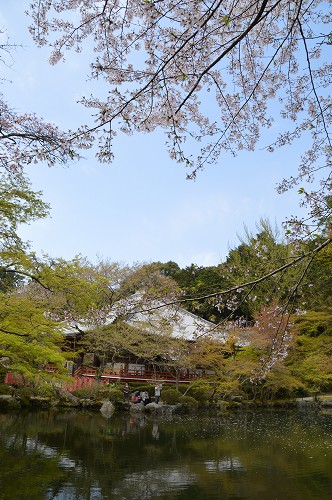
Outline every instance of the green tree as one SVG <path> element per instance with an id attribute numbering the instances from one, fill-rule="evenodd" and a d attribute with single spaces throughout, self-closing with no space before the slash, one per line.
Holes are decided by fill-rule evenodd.
<path id="1" fill-rule="evenodd" d="M 0 257 L 0 269 L 1 273 L 0 294 L 0 356 L 5 358 L 11 369 L 29 375 L 36 372 L 41 366 L 51 362 L 61 366 L 65 360 L 59 349 L 62 339 L 54 322 L 45 313 L 45 303 L 26 291 L 30 281 L 39 280 L 39 265 L 34 254 L 28 254 L 28 245 L 22 242 L 17 233 L 19 225 L 46 216 L 48 212 L 48 207 L 40 198 L 40 193 L 31 192 L 29 181 L 21 174 L 17 174 L 14 178 L 3 173 L 0 179 L 0 232 L 1 236 Z"/>
<path id="2" fill-rule="evenodd" d="M 330 246 L 323 249 L 314 259 L 308 271 L 305 282 L 302 288 L 302 308 L 313 311 L 326 310 L 332 307 L 332 247 Z M 318 245 L 317 244 L 322 241 L 320 237 L 316 242 L 311 244 L 310 246 Z"/>
<path id="3" fill-rule="evenodd" d="M 184 307 L 190 311 L 202 317 L 207 320 L 212 322 L 220 320 L 222 317 L 219 310 L 215 307 L 215 303 L 213 300 L 195 299 L 198 297 L 208 295 L 212 292 L 225 286 L 226 282 L 224 279 L 219 266 L 213 266 L 205 267 L 192 264 L 177 273 L 174 278 L 184 292 L 184 299 L 188 300 L 184 303 Z"/>
<path id="4" fill-rule="evenodd" d="M 292 374 L 305 384 L 306 388 L 312 391 L 318 392 L 331 391 L 332 387 L 332 368 L 331 364 L 332 348 L 332 342 L 331 335 L 325 335 L 323 334 L 316 338 L 311 338 L 306 335 L 299 335 L 296 340 L 296 346 L 289 359 L 288 366 Z"/>
<path id="5" fill-rule="evenodd" d="M 23 248 L 25 247 L 17 232 L 19 225 L 29 223 L 34 220 L 46 217 L 49 212 L 49 205 L 42 201 L 40 192 L 35 192 L 31 190 L 30 184 L 25 175 L 18 173 L 15 176 L 5 172 L 0 173 L 0 230 L 1 244 L 0 248 L 1 252 L 8 251 L 13 248 Z"/>

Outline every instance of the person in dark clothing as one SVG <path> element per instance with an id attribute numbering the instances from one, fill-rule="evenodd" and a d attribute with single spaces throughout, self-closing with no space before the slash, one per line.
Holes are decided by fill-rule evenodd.
<path id="1" fill-rule="evenodd" d="M 124 388 L 123 389 L 123 390 L 125 401 L 129 402 L 130 390 L 128 383 L 126 383 Z"/>

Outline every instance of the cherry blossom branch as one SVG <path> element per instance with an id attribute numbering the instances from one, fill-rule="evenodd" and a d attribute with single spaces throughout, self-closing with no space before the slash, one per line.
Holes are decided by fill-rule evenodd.
<path id="1" fill-rule="evenodd" d="M 218 147 L 223 138 L 224 138 L 231 127 L 232 124 L 235 123 L 237 118 L 243 110 L 244 110 L 255 94 L 268 70 L 273 63 L 283 46 L 292 32 L 292 30 L 297 21 L 300 10 L 301 2 L 298 9 L 298 13 L 287 33 L 284 37 L 282 41 L 277 48 L 257 80 L 251 90 L 249 94 L 244 101 L 241 106 L 237 109 L 235 113 L 231 112 L 229 105 L 224 97 L 222 92 L 220 92 L 221 96 L 222 96 L 226 106 L 230 112 L 231 119 L 222 132 L 220 136 L 215 142 L 213 146 L 209 151 L 208 155 L 204 159 L 204 161 L 200 161 L 196 168 L 192 171 L 189 177 L 191 178 L 195 178 L 197 171 L 203 169 L 205 163 L 208 163 L 208 159 L 213 156 L 214 152 Z M 200 76 L 200 78 L 204 76 L 205 72 L 207 74 L 210 72 L 208 67 L 206 72 L 205 70 Z M 189 96 L 188 94 L 178 109 L 183 105 Z M 239 56 L 240 70 L 242 76 L 241 67 L 241 59 Z M 240 132 L 243 137 L 243 134 L 241 130 Z M 239 47 L 240 45 L 241 39 L 239 42 Z"/>
<path id="2" fill-rule="evenodd" d="M 326 123 L 324 114 L 319 97 L 318 97 L 315 84 L 313 78 L 310 59 L 307 44 L 304 33 L 303 32 L 302 24 L 299 19 L 297 19 L 305 50 L 306 57 L 307 61 L 309 74 L 312 88 L 317 104 L 319 108 L 320 112 L 319 114 L 322 120 L 324 129 L 325 131 L 329 146 L 331 147 L 331 140 L 329 135 L 328 128 Z"/>
<path id="3" fill-rule="evenodd" d="M 203 70 L 197 79 L 195 83 L 182 102 L 178 107 L 174 113 L 178 113 L 188 100 L 193 94 L 197 88 L 204 75 L 206 74 L 215 66 L 235 47 L 239 44 L 244 37 L 262 20 L 262 16 L 266 6 L 269 0 L 263 0 L 260 8 L 256 16 L 252 22 L 243 33 L 232 42 L 208 67 Z M 275 5 L 276 5 L 280 2 L 278 1 Z"/>

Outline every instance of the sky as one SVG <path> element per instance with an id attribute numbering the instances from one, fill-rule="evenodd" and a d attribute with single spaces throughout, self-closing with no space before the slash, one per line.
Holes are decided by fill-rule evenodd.
<path id="1" fill-rule="evenodd" d="M 300 213 L 297 190 L 281 195 L 276 192 L 277 182 L 295 173 L 301 146 L 281 150 L 271 154 L 259 148 L 254 152 L 242 152 L 235 158 L 226 154 L 221 156 L 217 164 L 208 167 L 200 173 L 195 181 L 187 181 L 186 169 L 169 158 L 164 143 L 163 131 L 150 134 L 124 136 L 118 135 L 115 145 L 115 161 L 111 164 L 99 164 L 92 151 L 84 152 L 85 158 L 70 166 L 49 168 L 44 165 L 35 165 L 26 171 L 34 189 L 43 191 L 43 199 L 51 205 L 51 216 L 21 228 L 20 237 L 30 241 L 34 251 L 68 259 L 80 254 L 95 263 L 100 257 L 125 264 L 172 260 L 185 267 L 193 263 L 202 266 L 216 265 L 224 261 L 230 249 L 238 245 L 245 226 L 254 232 L 261 218 L 266 218 L 280 226 L 287 216 Z M 49 49 L 36 48 L 27 31 L 28 21 L 24 13 L 30 2 L 23 0 L 1 1 L 0 6 L 0 27 L 5 28 L 12 41 L 25 47 L 16 49 L 2 74 L 8 80 L 3 82 L 1 90 L 10 106 L 19 112 L 33 112 L 64 129 L 72 129 L 90 119 L 89 112 L 76 102 L 83 95 L 90 95 L 92 83 L 87 80 L 88 68 L 86 54 L 66 56 L 66 62 L 53 66 L 48 63 Z"/>

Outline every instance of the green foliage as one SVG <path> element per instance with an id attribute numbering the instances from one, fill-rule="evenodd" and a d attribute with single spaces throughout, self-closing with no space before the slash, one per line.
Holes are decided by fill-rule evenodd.
<path id="1" fill-rule="evenodd" d="M 6 376 L 7 371 L 8 373 L 8 368 L 7 368 L 0 363 L 0 383 L 1 385 L 4 381 Z"/>
<path id="2" fill-rule="evenodd" d="M 1 237 L 0 254 L 0 356 L 9 358 L 8 364 L 11 370 L 22 374 L 31 379 L 44 364 L 55 363 L 60 371 L 65 360 L 60 349 L 62 337 L 59 333 L 59 328 L 55 323 L 53 319 L 45 314 L 49 302 L 45 301 L 45 291 L 51 292 L 50 284 L 43 280 L 42 274 L 46 264 L 34 254 L 28 252 L 29 245 L 22 242 L 17 232 L 20 225 L 44 217 L 48 214 L 48 205 L 41 200 L 40 194 L 32 191 L 29 183 L 22 173 L 2 174 L 0 178 L 0 233 Z M 39 287 L 32 287 L 33 283 Z"/>
<path id="3" fill-rule="evenodd" d="M 159 263 L 161 262 L 153 263 L 159 266 L 161 274 L 168 276 L 176 280 L 176 278 L 178 274 L 181 270 L 178 264 L 173 261 L 169 261 L 166 263 Z"/>
<path id="4" fill-rule="evenodd" d="M 259 360 L 261 356 L 261 351 L 259 348 L 252 346 L 244 346 L 238 352 L 236 356 L 237 360 L 240 362 L 245 362 L 245 360 L 254 360 L 259 361 Z"/>
<path id="5" fill-rule="evenodd" d="M 32 379 L 37 372 L 45 365 L 51 363 L 55 365 L 59 373 L 65 374 L 64 364 L 67 356 L 61 348 L 64 338 L 61 332 L 68 322 L 96 322 L 95 315 L 99 317 L 109 312 L 108 288 L 110 276 L 106 280 L 105 276 L 83 259 L 75 258 L 71 261 L 46 257 L 39 259 L 34 255 L 18 249 L 2 252 L 2 259 L 7 262 L 5 272 L 14 271 L 24 277 L 24 285 L 10 292 L 0 290 L 0 356 L 8 356 L 10 360 L 11 371 L 19 372 Z M 119 272 L 119 267 L 115 266 L 114 274 Z"/>
<path id="6" fill-rule="evenodd" d="M 180 391 L 174 389 L 169 388 L 171 389 L 166 388 L 168 389 L 163 389 L 161 396 L 162 401 L 166 404 L 173 405 L 177 404 L 180 402 L 180 398 L 183 397 Z"/>
<path id="7" fill-rule="evenodd" d="M 48 214 L 49 206 L 41 200 L 41 193 L 30 190 L 30 183 L 22 173 L 17 173 L 13 175 L 2 173 L 0 176 L 0 222 L 1 250 L 12 248 L 21 248 L 25 246 L 22 242 L 17 233 L 19 225 L 31 222 L 31 221 L 45 217 Z"/>
<path id="8" fill-rule="evenodd" d="M 15 394 L 17 397 L 24 398 L 29 398 L 34 396 L 38 396 L 38 392 L 37 388 L 27 386 L 23 386 L 15 389 Z"/>
<path id="9" fill-rule="evenodd" d="M 296 359 L 290 367 L 293 374 L 306 385 L 309 390 L 318 389 L 323 392 L 332 390 L 332 366 L 331 362 L 332 350 L 332 344 L 330 340 L 320 336 L 320 340 L 325 340 L 324 345 L 320 344 L 322 348 L 320 350 L 317 345 L 315 349 L 310 352 L 308 348 L 308 344 L 304 341 L 299 351 Z"/>
<path id="10" fill-rule="evenodd" d="M 302 287 L 302 295 L 301 299 L 305 308 L 311 311 L 322 311 L 331 310 L 332 306 L 332 243 L 316 255 L 309 269 L 304 283 Z M 307 246 L 310 249 L 314 249 L 316 245 L 323 241 L 319 238 Z"/>
<path id="11" fill-rule="evenodd" d="M 182 395 L 179 399 L 178 401 L 184 409 L 190 410 L 194 410 L 198 409 L 199 405 L 199 401 L 197 401 L 194 397 Z"/>
<path id="12" fill-rule="evenodd" d="M 30 387 L 24 386 L 26 387 L 20 387 L 16 389 L 15 390 L 15 395 L 19 400 L 22 407 L 29 407 L 30 403 L 30 398 L 34 397 L 38 397 L 38 391 L 36 388 Z"/>
<path id="13" fill-rule="evenodd" d="M 189 303 L 184 302 L 183 305 L 189 311 L 200 316 L 201 317 L 210 321 L 217 321 L 222 318 L 213 301 L 199 300 L 190 300 L 194 297 L 200 297 L 218 290 L 222 289 L 225 283 L 219 268 L 214 266 L 204 267 L 193 264 L 185 268 L 171 273 L 172 276 L 184 293 L 184 298 L 190 299 Z M 167 270 L 168 268 L 168 263 L 164 265 Z M 170 268 L 175 271 L 175 265 Z"/>
<path id="14" fill-rule="evenodd" d="M 305 384 L 295 377 L 286 366 L 277 363 L 268 374 L 266 378 L 262 383 L 260 395 L 260 399 L 286 399 L 292 397 L 305 390 Z"/>
<path id="15" fill-rule="evenodd" d="M 74 396 L 80 399 L 89 399 L 93 397 L 96 393 L 94 389 L 93 388 L 85 387 L 81 387 L 83 388 L 79 388 L 72 391 L 71 392 Z"/>
<path id="16" fill-rule="evenodd" d="M 295 328 L 299 335 L 303 335 L 311 337 L 317 337 L 323 335 L 332 337 L 332 310 L 327 310 L 325 311 L 307 311 L 306 314 L 300 316 L 295 318 L 294 322 L 295 324 Z"/>
<path id="17" fill-rule="evenodd" d="M 100 401 L 104 399 L 108 399 L 112 391 L 117 391 L 121 392 L 120 390 L 115 388 L 110 390 L 109 387 L 103 384 L 96 383 L 90 387 L 82 387 L 71 391 L 71 394 L 80 399 L 92 399 Z M 123 394 L 122 397 L 123 400 Z"/>
<path id="18" fill-rule="evenodd" d="M 241 385 L 239 380 L 230 376 L 229 377 L 225 377 L 224 380 L 221 380 L 217 382 L 216 389 L 215 398 L 226 399 L 230 398 L 230 396 L 237 395 L 242 392 L 241 391 Z"/>
<path id="19" fill-rule="evenodd" d="M 107 398 L 111 389 L 107 386 L 103 384 L 97 384 L 95 387 L 95 392 L 96 396 L 98 399 L 102 399 Z"/>
<path id="20" fill-rule="evenodd" d="M 53 398 L 58 397 L 58 387 L 57 387 L 51 383 L 42 381 L 38 383 L 34 386 L 34 390 L 38 393 L 38 397 L 39 396 L 52 399 Z"/>
<path id="21" fill-rule="evenodd" d="M 298 380 L 302 381 L 309 390 L 331 391 L 332 387 L 332 320 L 331 309 L 323 311 L 309 311 L 305 314 L 295 319 L 295 330 L 297 334 L 294 347 L 286 361 L 288 366 L 292 373 Z"/>
<path id="22" fill-rule="evenodd" d="M 8 292 L 14 289 L 18 286 L 23 283 L 23 280 L 19 273 L 11 272 L 6 271 L 8 270 L 2 270 L 4 271 L 0 271 L 0 291 L 3 292 Z"/>
<path id="23" fill-rule="evenodd" d="M 109 390 L 109 400 L 113 403 L 118 403 L 123 401 L 124 400 L 124 396 L 122 391 L 119 389 L 115 389 L 115 388 Z"/>
<path id="24" fill-rule="evenodd" d="M 0 394 L 3 395 L 11 395 L 13 392 L 13 388 L 10 386 L 9 385 L 0 383 Z"/>
<path id="25" fill-rule="evenodd" d="M 247 320 L 253 320 L 256 313 L 260 311 L 262 306 L 266 306 L 274 301 L 282 300 L 282 298 L 289 295 L 289 292 L 299 273 L 292 270 L 284 271 L 282 281 L 278 273 L 252 287 L 249 294 L 247 288 L 242 288 L 243 283 L 252 282 L 289 262 L 291 258 L 291 246 L 285 244 L 277 227 L 272 227 L 268 220 L 262 219 L 256 227 L 256 235 L 245 227 L 245 234 L 238 247 L 230 251 L 225 263 L 222 268 L 226 283 L 226 288 L 240 286 L 236 293 L 226 297 L 221 306 L 226 314 L 230 314 L 232 310 L 236 311 L 235 317 L 241 316 Z"/>
<path id="26" fill-rule="evenodd" d="M 203 403 L 209 400 L 212 396 L 214 392 L 213 386 L 203 380 L 197 380 L 192 384 L 186 392 L 186 396 L 187 394 L 191 396 L 196 400 L 201 403 Z"/>
<path id="27" fill-rule="evenodd" d="M 160 263 L 152 263 L 150 264 L 137 265 L 131 268 L 126 277 L 121 282 L 119 290 L 120 297 L 127 297 L 139 291 L 143 301 L 160 297 L 176 295 L 180 290 L 176 283 L 170 274 L 162 272 Z"/>

